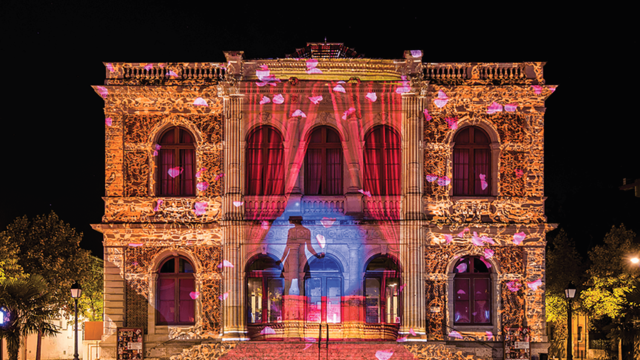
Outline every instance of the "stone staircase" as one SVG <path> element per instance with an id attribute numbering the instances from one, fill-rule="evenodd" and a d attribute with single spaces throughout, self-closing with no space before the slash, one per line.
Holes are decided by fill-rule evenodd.
<path id="1" fill-rule="evenodd" d="M 295 359 L 324 360 L 345 360 L 350 359 L 357 360 L 361 359 L 374 360 L 413 360 L 414 356 L 406 350 L 404 346 L 395 342 L 330 342 L 328 349 L 325 342 L 323 343 L 319 352 L 317 343 L 313 343 L 307 348 L 308 343 L 300 342 L 280 342 L 253 342 L 239 343 L 236 347 L 220 358 L 220 360 L 255 360 L 259 359 L 270 360 L 291 360 Z"/>

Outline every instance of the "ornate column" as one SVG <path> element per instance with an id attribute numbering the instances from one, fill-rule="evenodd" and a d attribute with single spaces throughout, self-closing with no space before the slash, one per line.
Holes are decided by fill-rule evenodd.
<path id="1" fill-rule="evenodd" d="M 244 206 L 235 206 L 233 203 L 237 201 L 242 202 L 242 164 L 241 153 L 242 131 L 242 126 L 241 122 L 243 117 L 242 108 L 243 95 L 239 94 L 233 94 L 224 97 L 224 127 L 225 131 L 224 156 L 225 186 L 223 204 L 223 213 L 222 215 L 224 220 L 242 220 L 244 213 Z"/>

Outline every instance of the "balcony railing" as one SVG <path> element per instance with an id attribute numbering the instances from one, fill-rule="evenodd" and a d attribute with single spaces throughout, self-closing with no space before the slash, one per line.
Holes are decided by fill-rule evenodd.
<path id="1" fill-rule="evenodd" d="M 133 85 L 144 84 L 164 84 L 174 82 L 188 84 L 202 84 L 215 82 L 226 79 L 226 67 L 224 63 L 213 63 L 207 62 L 205 63 L 109 63 L 107 70 L 107 75 L 106 84 L 129 84 Z"/>
<path id="2" fill-rule="evenodd" d="M 339 196 L 304 196 L 302 199 L 302 210 L 305 215 L 322 214 L 344 214 L 345 210 L 345 197 L 341 195 Z"/>
<path id="3" fill-rule="evenodd" d="M 401 196 L 379 196 L 363 197 L 363 198 L 363 209 L 365 218 L 380 220 L 395 220 L 400 219 L 401 203 Z"/>

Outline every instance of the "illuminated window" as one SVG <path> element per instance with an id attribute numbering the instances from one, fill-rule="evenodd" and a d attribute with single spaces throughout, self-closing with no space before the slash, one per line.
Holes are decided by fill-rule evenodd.
<path id="1" fill-rule="evenodd" d="M 368 133 L 365 137 L 364 166 L 364 190 L 369 192 L 373 195 L 400 195 L 401 154 L 401 150 L 400 136 L 391 128 L 387 126 L 378 126 Z"/>
<path id="2" fill-rule="evenodd" d="M 455 277 L 454 278 L 454 324 L 459 324 L 480 325 L 491 324 L 491 294 L 490 296 L 491 283 L 490 270 L 480 258 L 466 256 L 458 260 L 454 268 Z"/>
<path id="3" fill-rule="evenodd" d="M 342 309 L 341 302 L 343 282 L 342 271 L 338 262 L 327 255 L 320 258 L 316 257 L 312 257 L 305 267 L 305 295 L 308 299 L 307 314 L 307 322 L 315 322 L 340 323 L 342 320 Z"/>
<path id="4" fill-rule="evenodd" d="M 159 144 L 160 148 L 157 157 L 157 196 L 195 196 L 195 187 L 194 183 L 195 177 L 195 149 L 193 136 L 185 129 L 178 127 L 174 127 L 165 131 L 160 138 Z"/>
<path id="5" fill-rule="evenodd" d="M 400 283 L 398 267 L 396 262 L 388 256 L 379 255 L 372 258 L 368 263 L 366 269 L 364 282 L 365 294 L 365 314 L 367 323 L 399 323 L 400 317 L 399 304 L 400 306 Z"/>
<path id="6" fill-rule="evenodd" d="M 305 193 L 308 195 L 335 195 L 342 194 L 342 146 L 339 135 L 332 129 L 324 126 L 315 129 L 309 137 L 308 145 L 305 160 Z"/>
<path id="7" fill-rule="evenodd" d="M 276 130 L 269 126 L 262 126 L 252 131 L 247 140 L 246 163 L 246 193 L 250 195 L 284 195 L 284 150 L 282 137 Z"/>
<path id="8" fill-rule="evenodd" d="M 195 285 L 194 270 L 192 265 L 186 258 L 175 256 L 164 260 L 159 270 L 157 290 L 157 324 L 162 325 L 189 325 L 195 323 L 195 301 L 192 295 L 195 290 Z"/>
<path id="9" fill-rule="evenodd" d="M 491 153 L 489 136 L 481 129 L 477 127 L 465 127 L 457 133 L 454 140 L 453 169 L 453 195 L 490 195 L 491 191 Z"/>
<path id="10" fill-rule="evenodd" d="M 270 323 L 283 322 L 283 314 L 284 279 L 282 276 L 282 265 L 269 255 L 258 255 L 249 265 L 247 269 L 247 290 L 248 324 Z"/>

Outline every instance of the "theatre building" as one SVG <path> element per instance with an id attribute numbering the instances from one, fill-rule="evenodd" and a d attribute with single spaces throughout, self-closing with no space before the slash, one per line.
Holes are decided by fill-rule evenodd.
<path id="1" fill-rule="evenodd" d="M 543 145 L 545 100 L 556 88 L 545 84 L 542 63 L 431 63 L 421 50 L 406 51 L 400 59 L 369 59 L 342 44 L 312 43 L 280 59 L 246 59 L 242 51 L 225 52 L 226 63 L 105 63 L 106 84 L 93 87 L 105 103 L 105 213 L 101 223 L 92 226 L 104 236 L 105 308 L 101 358 L 195 359 L 232 358 L 321 358 L 465 359 L 536 358 L 548 348 L 545 326 L 545 234 L 555 226 L 547 223 L 544 211 Z"/>

